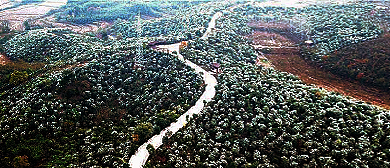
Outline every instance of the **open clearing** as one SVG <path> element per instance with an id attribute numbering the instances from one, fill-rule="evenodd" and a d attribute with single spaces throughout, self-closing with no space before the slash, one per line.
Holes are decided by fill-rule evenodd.
<path id="1" fill-rule="evenodd" d="M 8 63 L 10 60 L 6 57 L 5 56 L 0 54 L 0 65 L 4 65 Z"/>
<path id="2" fill-rule="evenodd" d="M 100 26 L 101 27 L 105 27 L 110 24 L 106 22 L 97 23 L 95 24 L 79 25 L 67 23 L 60 23 L 56 22 L 54 15 L 48 16 L 45 15 L 51 10 L 57 9 L 66 4 L 68 0 L 48 0 L 42 3 L 25 5 L 14 8 L 8 10 L 0 11 L 0 20 L 7 20 L 10 22 L 10 26 L 11 30 L 16 30 L 21 31 L 24 29 L 23 22 L 30 19 L 33 25 L 40 25 L 44 27 L 67 28 L 79 33 L 93 32 L 98 30 Z M 1 8 L 9 7 L 10 2 L 4 2 L 4 7 L 2 4 Z M 3 5 L 3 0 L 1 2 Z"/>
<path id="3" fill-rule="evenodd" d="M 387 93 L 372 87 L 368 87 L 361 84 L 359 82 L 348 80 L 341 78 L 321 69 L 311 65 L 304 60 L 300 57 L 299 53 L 295 52 L 283 52 L 283 50 L 288 50 L 288 48 L 282 48 L 283 47 L 289 47 L 296 46 L 294 42 L 283 36 L 277 33 L 265 32 L 255 32 L 248 38 L 253 40 L 253 46 L 260 45 L 264 47 L 267 46 L 274 49 L 274 51 L 269 54 L 263 54 L 275 68 L 281 71 L 288 72 L 300 77 L 304 82 L 309 84 L 313 84 L 319 87 L 324 88 L 330 91 L 338 92 L 344 95 L 348 96 L 383 107 L 390 110 L 390 95 Z M 281 47 L 281 48 L 275 49 L 275 47 Z"/>
<path id="4" fill-rule="evenodd" d="M 14 8 L 8 10 L 0 11 L 0 20 L 6 20 L 10 21 L 10 28 L 13 30 L 23 30 L 23 22 L 28 19 L 35 19 L 40 18 L 46 15 L 46 13 L 50 11 L 51 10 L 56 9 L 66 4 L 68 0 L 48 0 L 42 3 L 25 5 L 24 5 Z"/>

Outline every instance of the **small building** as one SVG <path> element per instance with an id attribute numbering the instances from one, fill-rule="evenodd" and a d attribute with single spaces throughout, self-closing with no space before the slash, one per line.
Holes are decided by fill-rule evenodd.
<path id="1" fill-rule="evenodd" d="M 187 41 L 182 41 L 179 46 L 179 49 L 182 49 L 188 46 L 188 45 Z"/>
<path id="2" fill-rule="evenodd" d="M 216 72 L 217 74 L 222 72 L 220 68 L 221 65 L 219 63 L 213 62 L 215 63 L 211 63 L 211 66 L 212 70 Z"/>
<path id="3" fill-rule="evenodd" d="M 313 44 L 315 43 L 311 40 L 306 40 L 304 43 L 309 46 L 315 45 Z"/>

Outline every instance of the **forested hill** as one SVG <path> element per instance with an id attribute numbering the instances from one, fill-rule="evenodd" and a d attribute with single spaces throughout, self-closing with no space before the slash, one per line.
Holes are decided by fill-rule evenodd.
<path id="1" fill-rule="evenodd" d="M 117 19 L 132 20 L 135 16 L 140 15 L 144 18 L 156 18 L 164 16 L 169 15 L 175 14 L 177 10 L 188 11 L 189 4 L 196 5 L 207 2 L 205 1 L 195 1 L 191 2 L 183 1 L 176 2 L 164 1 L 150 1 L 146 2 L 142 1 L 129 1 L 125 2 L 113 1 L 99 1 L 77 0 L 73 0 L 68 2 L 68 4 L 59 9 L 60 13 L 56 13 L 56 17 L 58 21 L 65 21 L 79 24 L 83 24 L 92 23 L 98 21 L 107 21 L 109 22 L 114 21 Z"/>
<path id="2" fill-rule="evenodd" d="M 5 0 L 6 1 L 2 1 L 0 2 L 1 8 L 0 6 L 0 11 L 8 10 L 14 8 L 24 5 L 36 3 L 41 3 L 45 1 L 43 0 L 23 0 L 19 1 Z M 4 8 L 1 6 L 5 6 Z"/>
<path id="3" fill-rule="evenodd" d="M 131 167 L 129 160 L 145 143 L 150 157 L 144 167 L 390 167 L 390 114 L 388 110 L 305 83 L 297 76 L 258 64 L 257 58 L 263 54 L 255 50 L 246 36 L 254 32 L 247 24 L 251 21 L 271 21 L 288 23 L 294 26 L 292 33 L 302 34 L 302 38 L 311 37 L 314 42 L 303 56 L 308 61 L 319 63 L 324 62 L 324 56 L 340 51 L 332 57 L 344 56 L 352 52 L 342 47 L 362 45 L 365 50 L 372 44 L 371 40 L 378 38 L 383 31 L 376 23 L 365 20 L 376 15 L 365 15 L 376 7 L 371 3 L 298 7 L 265 6 L 261 3 L 237 1 L 188 2 L 166 1 L 161 5 L 154 1 L 142 3 L 132 1 L 121 3 L 117 1 L 80 1 L 71 1 L 54 15 L 58 21 L 81 26 L 98 21 L 110 22 L 107 27 L 98 29 L 106 32 L 105 37 L 99 32 L 83 34 L 62 28 L 40 28 L 18 32 L 10 35 L 10 39 L 3 40 L 3 56 L 9 58 L 8 62 L 0 66 L 0 167 Z M 191 118 L 185 116 L 207 90 L 211 90 L 205 82 L 204 73 L 199 73 L 187 65 L 193 63 L 215 75 L 216 80 L 215 95 L 198 114 Z M 170 131 L 163 135 L 161 148 L 155 149 L 149 140 L 175 122 L 182 122 L 181 118 L 189 121 L 172 136 Z M 158 42 L 175 45 L 164 49 Z M 386 49 L 377 48 L 374 53 L 386 53 Z M 215 27 L 209 26 L 210 20 L 215 21 Z M 323 14 L 327 16 L 328 21 L 321 18 Z"/>

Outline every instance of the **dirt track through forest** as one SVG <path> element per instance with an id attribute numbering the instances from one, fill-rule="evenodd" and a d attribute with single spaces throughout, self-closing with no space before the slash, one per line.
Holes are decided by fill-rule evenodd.
<path id="1" fill-rule="evenodd" d="M 81 25 L 69 23 L 60 23 L 56 21 L 55 15 L 48 16 L 47 14 L 50 10 L 57 9 L 66 4 L 68 0 L 46 0 L 45 2 L 41 3 L 22 5 L 18 7 L 5 10 L 0 12 L 0 20 L 5 20 L 9 21 L 10 26 L 11 30 L 16 30 L 21 31 L 24 29 L 23 22 L 27 20 L 32 20 L 28 23 L 35 25 L 40 25 L 44 27 L 67 28 L 72 30 L 78 33 L 95 32 L 101 27 L 107 27 L 111 23 L 103 22 L 98 23 Z"/>
<path id="2" fill-rule="evenodd" d="M 45 16 L 47 12 L 54 9 L 58 9 L 59 8 L 67 3 L 67 0 L 46 0 L 45 2 L 41 3 L 30 4 L 26 5 L 22 5 L 18 7 L 9 9 L 8 10 L 0 11 L 0 20 L 8 20 L 10 23 L 10 28 L 13 30 L 23 30 L 23 23 L 25 20 L 32 19 L 36 19 Z"/>
<path id="3" fill-rule="evenodd" d="M 0 65 L 3 65 L 7 64 L 10 60 L 6 57 L 4 55 L 0 54 Z"/>
<path id="4" fill-rule="evenodd" d="M 280 52 L 279 53 L 276 52 L 264 55 L 272 65 L 277 69 L 281 71 L 288 72 L 297 76 L 307 84 L 313 84 L 317 86 L 325 89 L 329 91 L 334 91 L 350 97 L 380 106 L 387 109 L 390 109 L 390 94 L 375 88 L 366 86 L 358 82 L 344 79 L 333 74 L 329 72 L 311 65 L 302 58 L 299 53 L 292 53 Z M 281 35 L 276 33 L 262 32 L 256 32 L 249 37 L 247 37 L 252 39 L 254 44 L 252 45 L 259 45 L 263 46 L 269 45 L 275 48 L 276 45 L 270 45 L 269 41 L 273 41 L 273 44 L 282 44 L 277 46 L 284 46 L 286 47 L 295 46 L 294 42 L 286 38 Z M 268 39 L 267 37 L 273 37 Z"/>
<path id="5" fill-rule="evenodd" d="M 199 74 L 203 74 L 203 79 L 206 85 L 205 91 L 202 95 L 197 101 L 195 105 L 191 107 L 188 111 L 179 117 L 176 122 L 173 123 L 158 134 L 149 139 L 147 142 L 140 146 L 134 155 L 130 157 L 129 163 L 132 168 L 141 168 L 146 162 L 150 154 L 147 149 L 147 146 L 150 144 L 156 149 L 163 144 L 163 139 L 169 131 L 173 136 L 176 132 L 187 124 L 187 118 L 190 119 L 195 114 L 199 114 L 205 105 L 204 102 L 208 102 L 212 100 L 216 93 L 215 86 L 217 85 L 217 81 L 215 77 L 209 72 L 203 69 L 199 66 L 184 58 L 180 53 L 179 45 L 182 43 L 178 43 L 169 45 L 161 45 L 156 48 L 162 48 L 167 49 L 172 55 L 174 51 L 178 53 L 177 55 L 179 60 L 183 61 L 186 65 L 191 67 Z M 210 22 L 206 31 L 202 37 L 203 39 L 207 39 L 210 34 L 212 34 L 213 30 L 215 27 L 216 18 L 217 19 L 222 16 L 222 12 L 217 12 L 213 17 Z"/>

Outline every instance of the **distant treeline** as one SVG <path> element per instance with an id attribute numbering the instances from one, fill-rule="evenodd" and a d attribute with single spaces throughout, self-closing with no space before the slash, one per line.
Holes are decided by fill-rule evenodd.
<path id="1" fill-rule="evenodd" d="M 40 3 L 44 1 L 42 0 L 22 0 L 21 2 L 17 3 L 16 3 L 12 6 L 1 9 L 0 10 L 1 11 L 7 10 L 18 7 L 24 5 L 34 3 Z M 14 3 L 14 0 L 9 1 L 13 3 Z"/>
<path id="2" fill-rule="evenodd" d="M 132 1 L 127 2 L 111 1 L 98 1 L 76 0 L 68 1 L 67 5 L 61 8 L 59 13 L 57 13 L 56 17 L 58 21 L 65 21 L 74 23 L 79 24 L 86 24 L 95 22 L 100 21 L 113 21 L 117 19 L 133 20 L 134 16 L 140 15 L 144 17 L 151 17 L 153 18 L 162 16 L 162 14 L 175 11 L 181 8 L 185 8 L 189 7 L 190 2 L 154 2 Z M 191 2 L 193 6 L 205 2 L 203 1 L 197 1 Z"/>
<path id="3" fill-rule="evenodd" d="M 148 15 L 154 17 L 160 16 L 158 10 L 156 6 L 151 6 L 142 4 L 138 4 L 130 2 L 129 3 L 109 2 L 100 1 L 100 2 L 91 1 L 87 1 L 83 0 L 84 1 L 73 1 L 69 2 L 66 6 L 62 7 L 62 12 L 57 13 L 56 17 L 58 21 L 65 21 L 80 24 L 86 24 L 98 21 L 112 21 L 116 19 L 127 19 L 131 18 L 139 13 L 143 15 Z"/>

